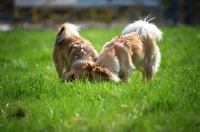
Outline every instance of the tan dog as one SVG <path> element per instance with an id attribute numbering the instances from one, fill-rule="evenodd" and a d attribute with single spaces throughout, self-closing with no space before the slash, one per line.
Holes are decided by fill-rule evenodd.
<path id="1" fill-rule="evenodd" d="M 162 40 L 162 32 L 153 24 L 149 23 L 146 19 L 140 20 L 133 23 L 129 25 L 123 30 L 122 35 L 115 37 L 109 42 L 106 43 L 103 48 L 97 59 L 94 63 L 90 62 L 84 68 L 90 72 L 92 78 L 97 80 L 101 79 L 106 80 L 112 80 L 116 82 L 121 81 L 129 81 L 131 76 L 132 69 L 136 69 L 142 72 L 144 81 L 151 80 L 158 69 L 160 61 L 161 56 L 157 45 L 156 40 Z"/>
<path id="2" fill-rule="evenodd" d="M 85 39 L 80 36 L 78 30 L 80 29 L 76 25 L 68 23 L 64 23 L 59 29 L 58 33 L 57 34 L 55 45 L 53 53 L 53 59 L 59 78 L 61 78 L 64 80 L 66 80 L 78 78 L 87 78 L 88 74 L 86 72 L 83 68 L 83 66 L 85 66 L 88 61 L 92 61 L 92 62 L 97 58 L 98 54 L 97 52 L 91 43 Z"/>

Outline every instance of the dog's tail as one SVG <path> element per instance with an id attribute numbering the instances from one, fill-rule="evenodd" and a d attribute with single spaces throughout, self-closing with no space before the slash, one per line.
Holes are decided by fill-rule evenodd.
<path id="1" fill-rule="evenodd" d="M 56 39 L 56 43 L 54 44 L 57 44 L 61 42 L 62 40 L 67 38 L 71 36 L 80 36 L 78 30 L 79 32 L 79 27 L 76 25 L 69 23 L 65 23 L 61 25 L 58 31 Z"/>
<path id="2" fill-rule="evenodd" d="M 150 21 L 155 18 L 151 18 L 148 16 L 143 19 L 145 20 L 140 20 L 133 22 L 135 23 L 130 24 L 124 28 L 123 32 L 122 30 L 122 35 L 133 33 L 135 33 L 140 36 L 145 38 L 149 37 L 151 38 L 159 41 L 162 40 L 162 33 L 153 23 L 149 23 L 149 21 Z"/>

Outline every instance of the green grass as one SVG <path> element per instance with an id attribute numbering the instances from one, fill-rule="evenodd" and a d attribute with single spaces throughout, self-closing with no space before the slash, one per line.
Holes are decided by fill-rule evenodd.
<path id="1" fill-rule="evenodd" d="M 134 70 L 131 82 L 118 84 L 110 82 L 92 82 L 76 80 L 76 81 L 63 84 L 59 81 L 53 64 L 52 57 L 53 46 L 55 41 L 56 30 L 42 31 L 15 30 L 8 32 L 0 32 L 0 110 L 0 130 L 3 132 L 26 132 L 63 132 L 67 131 L 96 132 L 128 132 L 132 131 L 141 132 L 196 132 L 200 131 L 200 54 L 200 27 L 191 27 L 184 26 L 180 27 L 160 27 L 164 34 L 163 41 L 158 43 L 162 57 L 161 65 L 158 72 L 152 82 L 147 84 L 141 83 L 142 74 Z M 99 52 L 105 42 L 110 40 L 114 36 L 120 34 L 122 27 L 115 29 L 94 29 L 84 30 L 80 32 L 83 37 L 91 41 Z"/>

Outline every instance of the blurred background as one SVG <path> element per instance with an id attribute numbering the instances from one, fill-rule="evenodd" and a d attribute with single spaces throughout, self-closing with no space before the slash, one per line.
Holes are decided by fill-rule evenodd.
<path id="1" fill-rule="evenodd" d="M 0 30 L 8 30 L 12 27 L 33 28 L 54 28 L 63 23 L 64 22 L 68 22 L 77 23 L 82 25 L 86 28 L 95 27 L 114 27 L 130 23 L 134 21 L 144 17 L 150 14 L 151 16 L 157 18 L 153 22 L 159 25 L 170 26 L 183 25 L 187 25 L 198 26 L 200 23 L 200 0 L 0 0 Z"/>

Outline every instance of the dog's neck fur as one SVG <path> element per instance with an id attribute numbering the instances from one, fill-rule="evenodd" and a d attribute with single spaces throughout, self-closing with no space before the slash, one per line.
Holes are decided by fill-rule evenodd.
<path id="1" fill-rule="evenodd" d="M 112 41 L 107 43 L 106 45 L 109 45 L 113 47 L 111 48 L 110 46 L 110 49 L 106 49 L 107 46 L 104 47 L 105 50 L 102 52 L 108 52 L 105 54 L 110 54 L 107 56 L 105 56 L 106 58 L 103 58 L 105 59 L 107 58 L 110 62 L 111 61 L 115 62 L 113 64 L 115 65 L 110 66 L 112 65 L 106 65 L 109 63 L 104 63 L 104 64 L 107 68 L 108 70 L 114 73 L 116 74 L 114 75 L 118 75 L 119 69 L 120 69 L 119 60 L 117 56 L 117 46 L 124 43 L 126 40 L 123 38 L 119 38 L 119 41 L 115 42 L 116 41 L 116 37 L 115 39 L 114 37 Z M 113 55 L 112 51 L 109 50 L 113 50 L 111 49 L 113 48 L 115 52 L 113 57 L 112 53 Z M 107 57 L 111 57 L 111 59 L 108 58 Z"/>
<path id="2" fill-rule="evenodd" d="M 71 67 L 75 67 L 73 66 L 81 64 L 86 64 L 88 61 L 89 60 L 85 60 L 79 59 L 73 62 Z"/>
<path id="3" fill-rule="evenodd" d="M 71 67 L 76 66 L 74 65 L 85 64 L 89 61 L 88 58 L 86 58 L 83 56 L 87 54 L 84 53 L 84 48 L 83 44 L 80 44 L 80 49 L 79 53 L 80 51 L 82 55 L 81 56 L 77 54 L 75 55 L 74 60 L 74 61 L 71 65 Z M 84 58 L 85 58 L 85 59 L 84 60 Z"/>
<path id="4" fill-rule="evenodd" d="M 115 51 L 115 55 L 117 56 L 117 52 L 116 49 L 118 45 L 123 44 L 126 40 L 122 38 L 120 38 L 118 42 L 115 42 L 113 47 Z"/>
<path id="5" fill-rule="evenodd" d="M 108 79 L 115 81 L 116 82 L 118 82 L 122 80 L 119 77 L 120 68 L 120 64 L 119 59 L 117 55 L 117 47 L 122 44 L 125 44 L 123 43 L 127 41 L 122 37 L 120 36 L 116 36 L 118 37 L 114 37 L 111 41 L 106 43 L 103 48 L 102 51 L 99 56 L 95 62 L 95 66 L 100 67 L 106 71 L 110 74 L 111 74 L 111 78 Z"/>
<path id="6" fill-rule="evenodd" d="M 118 75 L 120 68 L 119 61 L 116 55 L 115 56 L 115 52 L 112 51 L 110 51 L 114 49 L 112 49 L 108 48 L 110 49 L 107 49 L 103 51 L 95 62 L 96 67 L 98 65 L 111 73 L 113 78 L 109 78 L 112 80 L 116 81 L 120 81 L 119 77 L 118 79 Z M 111 63 L 112 65 L 109 64 Z"/>

